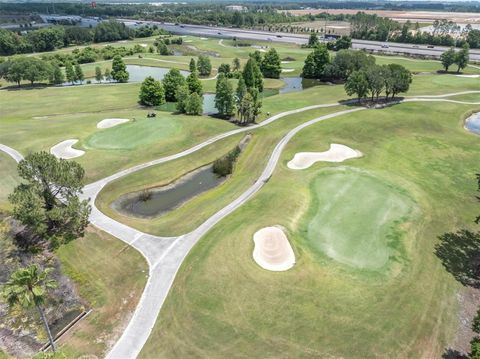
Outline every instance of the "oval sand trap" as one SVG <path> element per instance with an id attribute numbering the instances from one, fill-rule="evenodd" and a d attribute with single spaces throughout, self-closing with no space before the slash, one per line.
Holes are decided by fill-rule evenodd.
<path id="1" fill-rule="evenodd" d="M 331 144 L 329 150 L 324 152 L 301 152 L 296 154 L 292 160 L 288 162 L 287 166 L 291 169 L 304 169 L 308 168 L 315 163 L 319 161 L 332 162 L 342 162 L 345 160 L 352 158 L 357 158 L 362 156 L 362 153 L 347 146 L 339 144 Z"/>
<path id="2" fill-rule="evenodd" d="M 54 155 L 55 157 L 63 159 L 70 159 L 74 158 L 79 157 L 85 154 L 85 151 L 79 150 L 72 148 L 73 145 L 78 142 L 78 139 L 70 139 L 59 143 L 50 149 L 50 153 Z"/>
<path id="3" fill-rule="evenodd" d="M 256 232 L 253 238 L 255 245 L 253 253 L 253 257 L 256 263 L 266 270 L 275 271 L 285 271 L 291 268 L 295 263 L 295 255 L 287 237 L 281 229 L 276 227 L 265 227 Z"/>
<path id="4" fill-rule="evenodd" d="M 480 76 L 480 75 L 456 75 L 457 77 L 470 78 L 479 78 Z"/>
<path id="5" fill-rule="evenodd" d="M 101 121 L 97 124 L 97 128 L 102 129 L 110 128 L 129 121 L 129 119 L 113 118 L 108 118 L 110 119 L 105 119 Z"/>
<path id="6" fill-rule="evenodd" d="M 281 72 L 285 73 L 289 73 L 295 71 L 295 69 L 287 68 L 281 70 L 283 71 Z"/>

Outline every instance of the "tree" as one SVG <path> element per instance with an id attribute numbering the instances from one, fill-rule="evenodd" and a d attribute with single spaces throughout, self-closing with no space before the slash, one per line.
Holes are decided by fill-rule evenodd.
<path id="1" fill-rule="evenodd" d="M 171 53 L 168 48 L 164 41 L 161 40 L 156 43 L 157 51 L 160 55 L 166 56 L 171 55 Z"/>
<path id="2" fill-rule="evenodd" d="M 203 112 L 203 97 L 196 93 L 196 92 L 192 92 L 194 93 L 191 93 L 186 102 L 185 106 L 185 110 L 186 114 L 191 115 L 201 115 Z"/>
<path id="3" fill-rule="evenodd" d="M 10 307 L 18 305 L 25 309 L 36 307 L 47 333 L 52 350 L 56 350 L 55 344 L 44 311 L 44 305 L 48 296 L 48 290 L 56 287 L 56 282 L 48 277 L 52 269 L 48 269 L 41 271 L 35 264 L 28 267 L 18 269 L 12 273 L 9 279 L 3 287 L 3 296 Z"/>
<path id="4" fill-rule="evenodd" d="M 350 74 L 354 71 L 369 67 L 375 65 L 375 59 L 372 55 L 368 55 L 363 51 L 359 51 L 349 50 L 342 49 L 344 50 L 339 50 L 333 58 L 330 64 L 326 65 L 323 72 L 323 78 L 334 80 L 346 80 Z"/>
<path id="5" fill-rule="evenodd" d="M 29 58 L 25 58 L 23 62 L 23 76 L 22 76 L 24 80 L 28 80 L 33 85 L 34 82 L 37 81 L 45 80 L 49 78 L 52 71 L 51 65 L 46 62 L 40 59 L 31 57 Z"/>
<path id="6" fill-rule="evenodd" d="M 237 57 L 233 59 L 233 71 L 239 71 L 241 69 L 241 65 L 240 61 L 238 57 Z"/>
<path id="7" fill-rule="evenodd" d="M 109 68 L 106 68 L 105 71 L 104 76 L 106 81 L 110 82 L 112 79 L 111 72 Z"/>
<path id="8" fill-rule="evenodd" d="M 260 92 L 263 91 L 263 77 L 261 72 L 255 59 L 251 57 L 247 62 L 242 73 L 242 76 L 244 80 L 245 84 L 248 89 L 253 88 L 257 88 Z"/>
<path id="9" fill-rule="evenodd" d="M 75 81 L 83 82 L 84 78 L 84 75 L 80 65 L 78 64 L 76 64 L 75 67 Z"/>
<path id="10" fill-rule="evenodd" d="M 61 69 L 58 65 L 56 65 L 53 67 L 53 71 L 51 72 L 50 83 L 55 85 L 62 84 L 65 80 L 64 74 L 63 73 Z"/>
<path id="11" fill-rule="evenodd" d="M 165 94 L 164 89 L 161 83 L 149 75 L 142 83 L 140 90 L 139 98 L 142 105 L 151 106 L 157 106 L 165 103 Z"/>
<path id="12" fill-rule="evenodd" d="M 79 196 L 82 192 L 84 173 L 84 169 L 76 162 L 59 159 L 45 151 L 27 155 L 18 165 L 18 174 L 24 181 L 15 188 L 9 199 L 13 206 L 13 217 L 19 221 L 29 229 L 31 233 L 35 235 L 40 239 L 48 239 L 53 247 L 57 247 L 60 243 L 65 243 L 82 236 L 87 225 L 91 208 L 87 200 L 80 201 Z"/>
<path id="13" fill-rule="evenodd" d="M 387 93 L 392 93 L 392 100 L 396 94 L 408 91 L 410 84 L 412 81 L 412 76 L 410 71 L 401 65 L 395 64 L 389 64 L 388 66 L 390 71 L 389 74 L 390 80 L 386 82 L 387 90 L 386 88 Z"/>
<path id="14" fill-rule="evenodd" d="M 194 59 L 195 58 L 191 58 L 189 65 L 189 71 L 192 73 L 197 71 L 197 68 L 196 63 Z"/>
<path id="15" fill-rule="evenodd" d="M 319 79 L 323 76 L 325 66 L 330 63 L 330 56 L 327 49 L 325 45 L 320 45 L 311 53 L 307 56 L 302 72 L 302 77 L 306 78 L 310 78 Z"/>
<path id="16" fill-rule="evenodd" d="M 184 77 L 177 68 L 172 68 L 164 77 L 162 81 L 165 93 L 165 97 L 166 101 L 175 102 L 177 99 L 176 94 L 178 87 L 185 85 L 186 81 Z"/>
<path id="17" fill-rule="evenodd" d="M 255 122 L 256 118 L 260 112 L 261 104 L 259 100 L 259 93 L 257 89 L 252 89 L 251 91 L 247 91 L 243 97 L 240 101 L 237 111 L 238 122 L 241 124 L 246 124 L 250 123 Z"/>
<path id="18" fill-rule="evenodd" d="M 218 110 L 220 115 L 225 117 L 229 117 L 233 115 L 234 111 L 235 104 L 234 97 L 233 88 L 231 84 L 225 75 L 221 74 L 217 79 L 215 99 L 215 106 Z"/>
<path id="19" fill-rule="evenodd" d="M 469 59 L 469 46 L 466 42 L 462 47 L 462 49 L 456 53 L 455 58 L 455 63 L 458 67 L 457 72 L 458 73 L 462 70 L 468 65 Z"/>
<path id="20" fill-rule="evenodd" d="M 375 65 L 368 67 L 365 71 L 366 76 L 368 84 L 368 88 L 371 94 L 372 102 L 375 96 L 378 100 L 380 94 L 383 90 L 385 86 L 385 79 L 384 68 L 379 65 Z"/>
<path id="21" fill-rule="evenodd" d="M 447 73 L 449 68 L 449 67 L 455 63 L 456 57 L 455 49 L 451 48 L 450 49 L 442 53 L 440 57 L 441 63 Z"/>
<path id="22" fill-rule="evenodd" d="M 471 48 L 480 48 L 480 30 L 478 29 L 471 29 L 468 33 L 466 40 L 470 47 Z"/>
<path id="23" fill-rule="evenodd" d="M 228 77 L 229 77 L 231 73 L 231 69 L 229 64 L 222 63 L 218 68 L 218 75 L 223 74 Z"/>
<path id="24" fill-rule="evenodd" d="M 282 72 L 281 65 L 281 61 L 279 56 L 275 48 L 271 48 L 265 55 L 260 65 L 260 68 L 263 76 L 267 78 L 273 78 L 277 79 L 280 78 L 281 70 Z"/>
<path id="25" fill-rule="evenodd" d="M 72 83 L 73 84 L 75 80 L 75 72 L 72 64 L 70 63 L 72 62 L 67 62 L 65 65 L 66 78 L 68 82 Z"/>
<path id="26" fill-rule="evenodd" d="M 190 95 L 189 87 L 185 84 L 178 87 L 176 91 L 176 95 L 175 96 L 177 100 L 177 104 L 176 107 L 177 111 L 181 113 L 185 113 L 186 111 L 186 104 L 188 99 Z"/>
<path id="27" fill-rule="evenodd" d="M 188 86 L 190 93 L 196 93 L 200 96 L 204 95 L 203 94 L 203 87 L 201 82 L 199 79 L 196 71 L 194 71 L 189 74 L 186 79 L 186 82 Z"/>
<path id="28" fill-rule="evenodd" d="M 101 66 L 96 66 L 95 71 L 95 78 L 97 82 L 101 82 L 103 80 L 103 76 L 102 71 L 100 67 Z"/>
<path id="29" fill-rule="evenodd" d="M 317 47 L 319 44 L 319 40 L 317 34 L 315 32 L 311 32 L 310 35 L 307 46 L 311 48 Z"/>
<path id="30" fill-rule="evenodd" d="M 359 70 L 351 73 L 346 82 L 344 86 L 347 95 L 351 96 L 356 94 L 358 98 L 358 102 L 360 103 L 362 99 L 366 97 L 368 90 L 369 85 L 367 80 L 367 76 L 363 70 Z"/>
<path id="31" fill-rule="evenodd" d="M 113 79 L 114 80 L 118 82 L 123 83 L 127 82 L 129 77 L 129 73 L 126 70 L 126 66 L 123 60 L 120 55 L 115 55 L 112 62 L 112 66 L 111 75 Z"/>
<path id="32" fill-rule="evenodd" d="M 200 55 L 198 59 L 197 65 L 197 69 L 201 77 L 202 76 L 208 76 L 211 74 L 212 66 L 209 58 L 207 57 L 209 56 Z"/>
<path id="33" fill-rule="evenodd" d="M 262 55 L 259 50 L 255 50 L 254 52 L 249 54 L 249 57 L 255 60 L 257 64 L 260 64 L 262 61 Z"/>
<path id="34" fill-rule="evenodd" d="M 334 47 L 334 50 L 337 51 L 344 49 L 348 49 L 351 47 L 352 41 L 350 36 L 341 36 L 340 38 L 336 40 Z"/>
<path id="35" fill-rule="evenodd" d="M 243 77 L 240 77 L 240 78 L 237 85 L 236 94 L 235 94 L 237 106 L 239 106 L 240 103 L 243 98 L 247 92 L 247 88 L 244 80 Z"/>
<path id="36" fill-rule="evenodd" d="M 125 40 L 133 37 L 134 32 L 126 26 L 123 22 L 119 22 L 115 20 L 101 21 L 95 28 L 94 33 L 94 42 L 111 42 L 121 40 Z"/>

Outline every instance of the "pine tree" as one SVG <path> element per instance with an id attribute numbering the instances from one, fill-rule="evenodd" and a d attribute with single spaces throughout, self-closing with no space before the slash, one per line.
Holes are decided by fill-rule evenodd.
<path id="1" fill-rule="evenodd" d="M 191 94 L 190 95 L 187 100 L 185 106 L 185 110 L 186 114 L 191 115 L 201 115 L 203 111 L 203 97 L 198 94 L 195 92 Z"/>
<path id="2" fill-rule="evenodd" d="M 200 96 L 204 95 L 203 94 L 203 87 L 200 80 L 199 79 L 196 71 L 194 71 L 187 77 L 186 82 L 188 86 L 190 93 L 196 93 Z"/>
<path id="3" fill-rule="evenodd" d="M 78 64 L 76 64 L 75 67 L 75 81 L 80 81 L 78 82 L 82 83 L 84 79 L 84 75 L 81 66 Z"/>
<path id="4" fill-rule="evenodd" d="M 72 83 L 73 84 L 75 80 L 75 72 L 73 66 L 70 62 L 67 62 L 65 65 L 66 78 L 68 82 Z"/>
<path id="5" fill-rule="evenodd" d="M 198 59 L 197 65 L 197 69 L 201 77 L 202 76 L 208 76 L 211 74 L 212 66 L 210 60 L 207 56 L 201 55 L 200 55 Z"/>
<path id="6" fill-rule="evenodd" d="M 231 84 L 228 80 L 225 75 L 221 74 L 217 79 L 215 99 L 215 106 L 219 112 L 220 116 L 229 117 L 233 115 L 235 103 L 234 98 L 233 88 Z"/>
<path id="7" fill-rule="evenodd" d="M 97 82 L 101 82 L 103 80 L 103 76 L 100 66 L 96 66 L 95 71 L 95 78 Z"/>
<path id="8" fill-rule="evenodd" d="M 197 71 L 197 68 L 196 63 L 194 59 L 195 58 L 191 58 L 189 65 L 189 71 L 192 73 Z"/>
<path id="9" fill-rule="evenodd" d="M 52 72 L 50 80 L 50 83 L 55 85 L 62 84 L 65 80 L 64 74 L 63 73 L 61 69 L 58 65 L 55 65 Z"/>
<path id="10" fill-rule="evenodd" d="M 177 68 L 172 68 L 164 77 L 162 81 L 165 92 L 165 97 L 166 101 L 175 102 L 176 100 L 176 94 L 177 88 L 186 84 L 186 80 Z"/>
<path id="11" fill-rule="evenodd" d="M 148 106 L 157 106 L 165 103 L 165 94 L 164 89 L 161 83 L 153 78 L 154 77 L 149 76 L 143 81 L 141 87 L 139 97 L 141 104 Z"/>
<path id="12" fill-rule="evenodd" d="M 129 75 L 127 71 L 126 70 L 126 66 L 123 60 L 120 55 L 117 55 L 113 57 L 111 75 L 114 80 L 121 83 L 124 83 L 128 81 Z"/>
<path id="13" fill-rule="evenodd" d="M 263 76 L 267 78 L 272 78 L 279 79 L 281 72 L 281 61 L 279 56 L 275 48 L 271 48 L 265 55 L 260 65 L 260 68 Z"/>

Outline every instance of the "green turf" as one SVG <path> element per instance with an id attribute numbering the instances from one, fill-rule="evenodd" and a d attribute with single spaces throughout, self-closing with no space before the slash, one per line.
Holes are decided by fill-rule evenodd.
<path id="1" fill-rule="evenodd" d="M 311 185 L 312 201 L 309 218 L 306 225 L 306 240 L 316 250 L 337 261 L 359 269 L 376 270 L 385 268 L 390 260 L 400 260 L 403 234 L 399 227 L 407 220 L 407 216 L 411 211 L 412 205 L 411 201 L 407 196 L 380 179 L 365 172 L 346 168 L 339 168 L 332 171 L 321 171 Z"/>
<path id="2" fill-rule="evenodd" d="M 12 192 L 14 188 L 21 181 L 17 173 L 17 163 L 9 156 L 2 152 L 0 152 L 0 167 L 1 171 L 0 180 L 0 210 L 10 209 L 10 205 L 8 201 L 8 195 Z"/>
<path id="3" fill-rule="evenodd" d="M 475 107 L 448 103 L 407 103 L 381 110 L 361 111 L 316 124 L 298 133 L 287 147 L 271 179 L 256 196 L 214 227 L 193 249 L 182 265 L 152 333 L 139 358 L 210 357 L 224 357 L 285 358 L 289 357 L 400 358 L 440 357 L 446 347 L 452 342 L 458 322 L 457 301 L 458 286 L 433 254 L 437 236 L 460 227 L 472 228 L 477 209 L 475 176 L 479 157 L 478 137 L 467 134 L 462 126 L 463 116 Z M 356 200 L 351 200 L 358 209 L 356 224 L 364 222 L 366 233 L 374 216 L 363 202 L 382 193 L 396 199 L 408 209 L 414 205 L 416 215 L 399 227 L 394 243 L 395 252 L 401 253 L 401 264 L 386 272 L 368 271 L 336 261 L 318 253 L 307 241 L 305 225 L 311 217 L 309 210 L 312 204 L 310 184 L 327 168 L 342 168 L 342 164 L 319 163 L 306 170 L 294 171 L 285 166 L 297 152 L 326 150 L 330 143 L 341 143 L 362 151 L 364 157 L 347 164 L 375 176 L 360 179 L 369 186 L 368 192 L 363 186 L 351 190 Z M 258 267 L 252 257 L 254 232 L 268 225 L 283 225 L 295 252 L 296 264 L 290 271 L 280 273 L 268 272 Z M 335 233 L 348 233 L 349 229 L 336 228 Z M 389 239 L 384 237 L 378 243 L 388 243 Z"/>
<path id="4" fill-rule="evenodd" d="M 182 124 L 174 118 L 162 118 L 162 114 L 155 118 L 142 118 L 133 120 L 129 122 L 96 132 L 87 138 L 84 143 L 86 148 L 107 149 L 124 149 L 122 150 L 134 149 L 140 146 L 144 146 L 177 135 L 182 129 Z"/>

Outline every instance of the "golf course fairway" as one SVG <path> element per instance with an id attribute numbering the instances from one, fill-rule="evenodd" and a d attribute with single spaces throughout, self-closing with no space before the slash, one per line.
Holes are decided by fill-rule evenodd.
<path id="1" fill-rule="evenodd" d="M 311 189 L 313 201 L 309 211 L 306 238 L 312 248 L 341 263 L 361 269 L 377 270 L 387 265 L 389 258 L 396 255 L 395 251 L 402 247 L 401 241 L 402 233 L 400 225 L 406 221 L 412 210 L 413 204 L 410 198 L 388 184 L 364 171 L 356 170 L 347 167 L 323 170 L 312 182 Z"/>
<path id="2" fill-rule="evenodd" d="M 151 119 L 147 118 L 138 119 L 130 122 L 96 132 L 86 139 L 84 146 L 99 149 L 118 149 L 125 150 L 137 148 L 137 147 L 159 141 L 165 138 L 169 138 L 180 132 L 182 127 L 180 123 L 169 117 L 167 118 L 155 118 Z"/>

